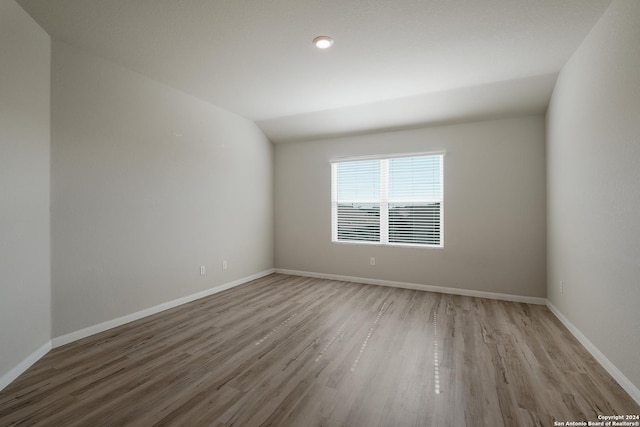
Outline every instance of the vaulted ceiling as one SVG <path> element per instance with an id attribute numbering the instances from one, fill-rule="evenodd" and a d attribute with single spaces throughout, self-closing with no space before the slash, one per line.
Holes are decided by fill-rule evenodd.
<path id="1" fill-rule="evenodd" d="M 17 0 L 20 5 L 56 40 L 63 41 L 255 121 L 273 142 L 297 141 L 321 137 L 487 118 L 512 114 L 540 113 L 545 111 L 558 72 L 606 9 L 612 0 L 183 0 Z M 336 39 L 333 47 L 323 51 L 311 45 L 313 37 L 326 34 Z"/>

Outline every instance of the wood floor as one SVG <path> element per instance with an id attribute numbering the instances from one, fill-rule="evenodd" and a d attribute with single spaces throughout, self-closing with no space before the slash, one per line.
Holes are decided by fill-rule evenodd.
<path id="1" fill-rule="evenodd" d="M 370 426 L 553 426 L 555 421 L 596 421 L 598 415 L 639 414 L 640 409 L 545 307 L 475 298 L 274 274 L 244 285 L 111 330 L 53 350 L 0 393 L 0 426 L 18 425 L 69 426 Z"/>

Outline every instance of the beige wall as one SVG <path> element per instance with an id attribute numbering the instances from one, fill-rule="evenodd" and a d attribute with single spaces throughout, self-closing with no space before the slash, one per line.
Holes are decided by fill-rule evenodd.
<path id="1" fill-rule="evenodd" d="M 12 0 L 0 0 L 0 388 L 2 388 L 2 377 L 39 348 L 49 342 L 51 330 L 49 184 L 50 130 L 49 126 L 50 72 L 51 42 L 49 36 Z"/>
<path id="2" fill-rule="evenodd" d="M 640 73 L 640 2 L 635 0 L 615 0 L 607 11 L 560 73 L 547 116 L 548 170 L 548 298 L 636 387 L 640 387 Z M 560 281 L 565 285 L 561 293 Z"/>
<path id="3" fill-rule="evenodd" d="M 252 122 L 62 43 L 54 42 L 52 72 L 52 145 L 53 333 L 55 337 L 273 268 L 273 146 Z M 230 269 L 222 271 L 221 262 L 228 259 Z M 200 277 L 199 268 L 206 265 L 207 273 Z"/>
<path id="4" fill-rule="evenodd" d="M 275 167 L 276 187 L 276 268 L 340 275 L 539 297 L 545 297 L 545 174 L 544 119 L 541 115 L 424 129 L 301 143 L 276 145 Z M 339 244 L 331 244 L 330 183 L 330 160 L 337 157 L 446 150 L 444 169 L 445 202 L 444 209 L 444 249 L 427 249 Z M 376 256 L 377 265 L 369 266 L 369 259 Z"/>

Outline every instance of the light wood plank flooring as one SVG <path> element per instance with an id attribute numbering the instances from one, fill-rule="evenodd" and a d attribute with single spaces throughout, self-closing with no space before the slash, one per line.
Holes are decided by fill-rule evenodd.
<path id="1" fill-rule="evenodd" d="M 596 421 L 598 415 L 639 414 L 640 409 L 545 307 L 475 298 L 274 274 L 244 285 L 105 332 L 53 350 L 0 393 L 0 425 L 71 426 L 391 426 L 553 426 L 555 421 Z"/>

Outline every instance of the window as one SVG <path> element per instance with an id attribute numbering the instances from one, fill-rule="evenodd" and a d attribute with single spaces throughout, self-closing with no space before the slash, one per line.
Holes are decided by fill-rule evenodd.
<path id="1" fill-rule="evenodd" d="M 332 162 L 332 242 L 342 242 L 439 247 L 443 247 L 442 224 L 443 200 L 443 154 L 431 155 L 411 155 L 388 158 L 342 160 Z"/>

